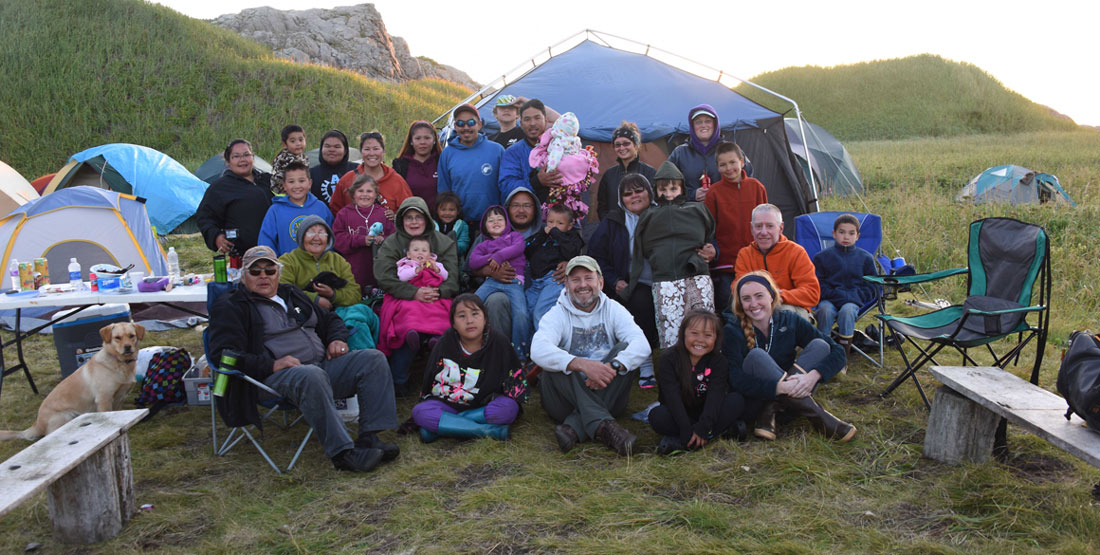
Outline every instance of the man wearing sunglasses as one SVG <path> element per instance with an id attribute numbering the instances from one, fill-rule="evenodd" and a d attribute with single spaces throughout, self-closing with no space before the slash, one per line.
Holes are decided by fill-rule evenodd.
<path id="1" fill-rule="evenodd" d="M 480 221 L 484 211 L 491 206 L 500 204 L 500 194 L 497 185 L 501 160 L 504 150 L 502 146 L 487 139 L 481 132 L 481 120 L 477 110 L 473 105 L 466 103 L 455 109 L 453 115 L 453 125 L 456 132 L 440 155 L 437 168 L 439 192 L 451 191 L 459 196 L 463 218 L 467 221 L 471 229 L 480 229 Z"/>
<path id="2" fill-rule="evenodd" d="M 280 264 L 271 247 L 256 246 L 244 253 L 241 283 L 214 303 L 210 310 L 209 351 L 217 361 L 225 350 L 237 351 L 237 369 L 271 387 L 297 406 L 308 424 L 313 428 L 325 452 L 337 469 L 361 472 L 369 471 L 382 461 L 391 460 L 399 454 L 398 445 L 382 442 L 376 432 L 397 427 L 392 379 L 385 357 L 377 350 L 349 350 L 346 342 L 349 332 L 339 317 L 316 304 L 294 285 L 279 283 Z M 259 389 L 232 379 L 226 395 L 218 399 L 218 408 L 226 424 L 233 426 L 249 424 L 261 426 L 256 404 Z M 358 395 L 359 413 L 359 439 L 352 440 L 335 407 L 334 398 L 346 398 Z"/>

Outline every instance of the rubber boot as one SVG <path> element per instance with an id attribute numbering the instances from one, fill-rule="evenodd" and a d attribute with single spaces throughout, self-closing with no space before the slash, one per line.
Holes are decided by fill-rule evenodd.
<path id="1" fill-rule="evenodd" d="M 435 433 L 430 431 L 423 427 L 420 427 L 419 431 L 420 439 L 422 443 L 431 443 L 437 440 L 439 436 Z"/>
<path id="2" fill-rule="evenodd" d="M 776 413 L 779 407 L 778 401 L 766 401 L 756 419 L 756 425 L 753 433 L 757 437 L 770 441 L 775 440 L 776 436 Z"/>
<path id="3" fill-rule="evenodd" d="M 811 397 L 797 398 L 782 395 L 781 402 L 784 409 L 798 415 L 807 417 L 813 428 L 829 439 L 846 442 L 852 439 L 857 431 L 855 427 L 842 421 L 827 411 Z"/>
<path id="4" fill-rule="evenodd" d="M 485 415 L 485 407 L 477 408 L 459 412 L 458 416 L 471 420 L 481 424 L 488 424 Z"/>
<path id="5" fill-rule="evenodd" d="M 482 424 L 455 414 L 444 412 L 440 416 L 437 434 L 443 436 L 462 438 L 476 438 L 489 437 L 501 441 L 510 440 L 510 433 L 509 426 L 501 425 Z"/>

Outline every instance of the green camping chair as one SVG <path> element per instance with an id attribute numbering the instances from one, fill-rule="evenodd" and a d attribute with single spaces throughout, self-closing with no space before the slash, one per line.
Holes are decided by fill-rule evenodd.
<path id="1" fill-rule="evenodd" d="M 1033 339 L 1038 343 L 1030 383 L 1037 383 L 1049 326 L 1049 305 L 1051 282 L 1048 236 L 1042 227 L 1008 218 L 989 218 L 973 222 L 970 226 L 968 249 L 968 268 L 958 268 L 927 274 L 904 276 L 868 276 L 864 279 L 886 286 L 908 285 L 938 280 L 953 275 L 968 274 L 968 296 L 962 304 L 911 317 L 880 314 L 876 316 L 890 332 L 905 364 L 905 369 L 881 395 L 887 396 L 907 379 L 912 379 L 927 407 L 931 404 L 915 374 L 927 362 L 939 364 L 934 357 L 946 347 L 952 347 L 963 356 L 963 365 L 979 365 L 967 351 L 971 348 L 985 346 L 994 360 L 993 365 L 1003 368 L 1011 361 L 1017 362 L 1022 351 Z M 1016 335 L 1015 343 L 1000 356 L 993 349 L 993 342 Z M 912 358 L 906 353 L 905 342 L 920 353 Z M 1038 301 L 1031 304 L 1037 288 Z M 1028 322 L 1034 312 L 1034 324 Z"/>

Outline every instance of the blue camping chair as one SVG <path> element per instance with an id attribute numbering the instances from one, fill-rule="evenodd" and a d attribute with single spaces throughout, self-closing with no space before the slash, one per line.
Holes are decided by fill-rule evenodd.
<path id="1" fill-rule="evenodd" d="M 835 242 L 832 236 L 833 225 L 837 217 L 843 214 L 850 214 L 856 217 L 859 222 L 860 235 L 856 245 L 875 256 L 880 273 L 889 273 L 883 271 L 883 257 L 879 253 L 882 240 L 882 224 L 879 215 L 853 212 L 830 211 L 804 214 L 795 218 L 795 241 L 804 248 L 811 259 L 819 252 L 833 245 Z M 880 368 L 884 357 L 883 343 L 880 337 L 878 361 L 853 343 L 852 349 Z M 860 307 L 857 317 L 857 321 L 873 310 L 881 301 L 881 290 L 879 297 Z"/>

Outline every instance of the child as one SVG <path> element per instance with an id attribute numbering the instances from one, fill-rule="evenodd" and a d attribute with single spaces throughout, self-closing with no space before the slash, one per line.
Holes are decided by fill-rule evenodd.
<path id="1" fill-rule="evenodd" d="M 308 165 L 299 161 L 292 161 L 287 166 L 285 170 L 284 188 L 287 194 L 275 196 L 263 219 L 258 240 L 259 245 L 269 246 L 280 256 L 298 247 L 297 233 L 304 216 L 315 215 L 323 219 L 330 227 L 334 219 L 328 208 L 311 194 L 311 184 Z"/>
<path id="2" fill-rule="evenodd" d="M 471 270 L 477 270 L 488 265 L 492 270 L 507 261 L 516 272 L 516 279 L 510 283 L 502 283 L 491 277 L 486 279 L 476 292 L 477 296 L 484 301 L 491 293 L 498 291 L 505 293 L 511 306 L 512 318 L 512 344 L 520 358 L 523 359 L 530 335 L 530 325 L 526 299 L 524 292 L 524 271 L 526 264 L 524 256 L 524 239 L 520 233 L 512 230 L 505 209 L 498 204 L 486 209 L 481 222 L 481 232 L 486 239 L 472 249 L 468 262 Z"/>
<path id="3" fill-rule="evenodd" d="M 507 440 L 510 436 L 509 426 L 514 422 L 528 396 L 528 390 L 520 361 L 513 350 L 506 348 L 508 338 L 487 326 L 485 305 L 475 294 L 465 293 L 454 299 L 450 311 L 451 327 L 446 330 L 433 349 L 426 367 L 421 392 L 421 401 L 412 410 L 413 419 L 420 428 L 421 440 L 427 443 L 435 440 L 437 435 L 464 438 L 490 437 L 499 440 Z"/>
<path id="4" fill-rule="evenodd" d="M 305 154 L 306 140 L 303 128 L 295 124 L 291 124 L 284 127 L 281 131 L 281 139 L 282 149 L 275 158 L 272 164 L 271 191 L 276 195 L 281 195 L 285 193 L 284 187 L 285 169 L 292 162 L 297 161 L 303 163 L 308 167 L 309 161 Z"/>
<path id="5" fill-rule="evenodd" d="M 668 349 L 675 344 L 683 315 L 694 307 L 714 311 L 714 291 L 707 264 L 717 255 L 713 244 L 715 233 L 714 221 L 702 203 L 687 201 L 683 176 L 675 165 L 667 161 L 660 166 L 655 176 L 658 205 L 645 211 L 639 219 L 634 236 L 633 260 L 631 264 L 630 288 L 626 292 L 627 297 L 642 276 L 645 260 L 649 263 L 656 323 L 661 349 Z"/>
<path id="6" fill-rule="evenodd" d="M 833 230 L 834 245 L 817 253 L 812 259 L 821 290 L 820 299 L 816 309 L 816 317 L 819 330 L 826 335 L 830 334 L 835 320 L 840 344 L 844 347 L 846 358 L 850 353 L 855 323 L 860 308 L 877 298 L 878 292 L 875 285 L 862 279 L 863 275 L 873 275 L 877 274 L 873 256 L 865 250 L 855 245 L 859 237 L 859 223 L 855 216 L 843 213 L 834 221 Z"/>
<path id="7" fill-rule="evenodd" d="M 714 279 L 715 302 L 718 310 L 723 312 L 730 310 L 730 293 L 734 275 L 734 266 L 739 250 L 753 241 L 751 223 L 752 211 L 757 205 L 767 203 L 767 193 L 762 183 L 746 175 L 743 169 L 745 156 L 741 148 L 734 142 L 720 142 L 716 150 L 717 162 L 722 178 L 715 184 L 711 186 L 704 199 L 704 203 L 714 220 L 718 252 L 717 259 L 711 268 Z"/>
<path id="8" fill-rule="evenodd" d="M 357 282 L 363 289 L 363 294 L 378 284 L 373 271 L 375 245 L 379 245 L 395 231 L 395 226 L 385 215 L 385 210 L 379 202 L 376 181 L 368 175 L 360 174 L 348 191 L 353 201 L 336 214 L 333 226 L 335 250 L 346 258 L 353 270 Z M 381 227 L 381 233 L 373 233 L 372 228 L 377 229 Z"/>
<path id="9" fill-rule="evenodd" d="M 544 205 L 544 218 L 549 205 L 562 203 L 574 211 L 577 218 L 582 220 L 587 216 L 588 206 L 582 200 L 595 175 L 599 172 L 598 160 L 592 150 L 583 148 L 579 136 L 579 122 L 573 112 L 567 112 L 556 121 L 551 128 L 544 131 L 537 145 L 529 154 L 529 163 L 532 168 L 545 168 L 547 172 L 559 171 L 562 178 L 560 185 L 551 186 L 547 201 Z"/>
<path id="10" fill-rule="evenodd" d="M 673 348 L 664 350 L 658 360 L 659 404 L 649 412 L 649 422 L 653 429 L 663 436 L 657 448 L 658 454 L 670 454 L 677 451 L 702 448 L 712 439 L 728 431 L 737 430 L 736 422 L 744 411 L 745 399 L 737 392 L 728 391 L 728 372 L 726 359 L 720 351 L 722 326 L 719 317 L 711 310 L 696 309 L 688 312 L 679 327 L 677 341 Z"/>
<path id="11" fill-rule="evenodd" d="M 386 293 L 383 303 L 381 318 L 382 323 L 378 349 L 388 356 L 408 342 L 418 348 L 421 334 L 430 336 L 441 335 L 449 326 L 449 313 L 452 300 L 441 298 L 432 302 L 422 302 L 415 299 L 398 299 Z M 416 236 L 409 241 L 406 251 L 406 256 L 397 261 L 397 274 L 399 279 L 419 287 L 438 287 L 448 278 L 448 270 L 437 261 L 437 256 L 431 252 L 431 245 L 428 239 Z"/>
<path id="12" fill-rule="evenodd" d="M 460 259 L 466 256 L 470 243 L 468 227 L 465 221 L 461 219 L 461 203 L 457 193 L 447 191 L 438 194 L 436 198 L 435 219 L 437 229 L 455 240 L 458 251 L 458 255 Z"/>
<path id="13" fill-rule="evenodd" d="M 524 252 L 527 265 L 526 288 L 527 307 L 533 323 L 533 329 L 537 331 L 540 319 L 557 301 L 563 286 L 555 281 L 553 275 L 558 265 L 580 255 L 585 243 L 579 230 L 574 228 L 573 211 L 563 204 L 552 205 L 548 210 L 545 226 L 526 240 Z"/>

